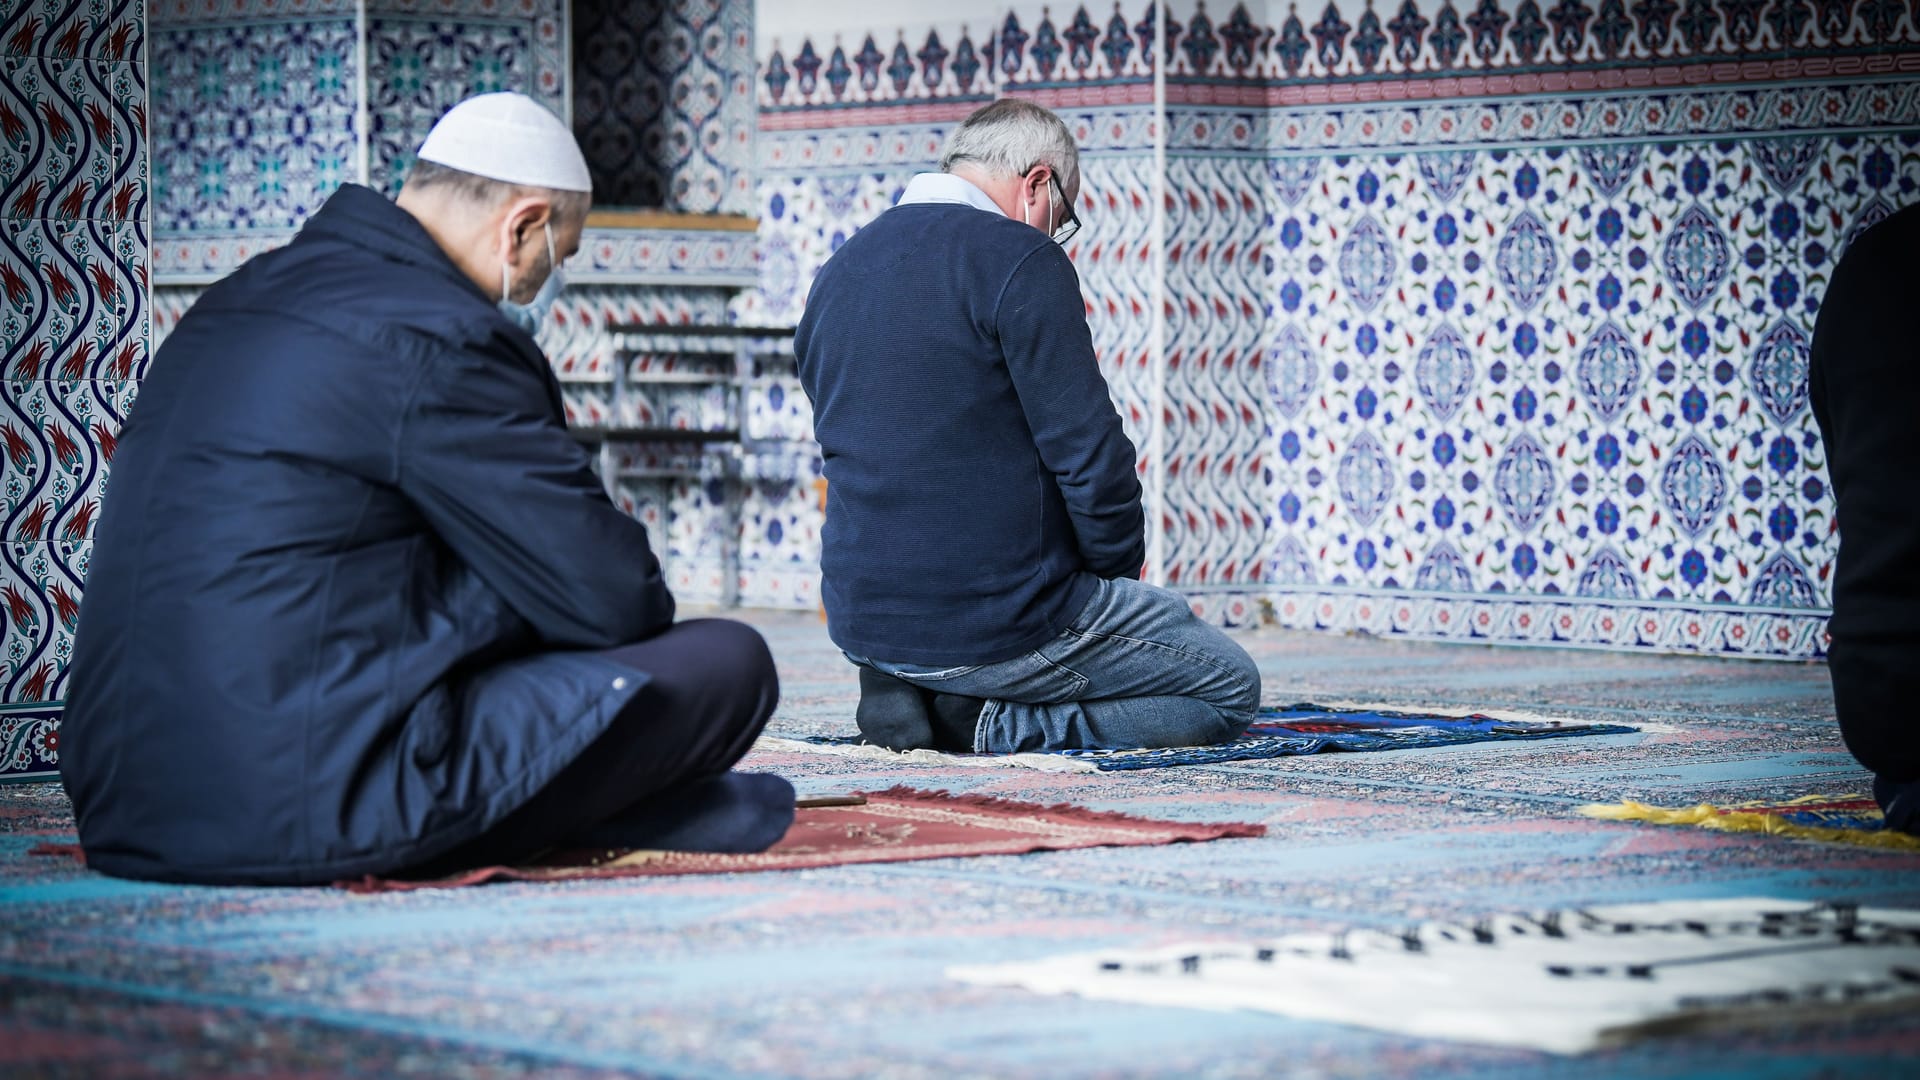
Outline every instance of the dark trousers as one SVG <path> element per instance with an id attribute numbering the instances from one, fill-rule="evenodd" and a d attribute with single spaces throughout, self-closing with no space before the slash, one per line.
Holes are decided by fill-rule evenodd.
<path id="1" fill-rule="evenodd" d="M 764 640 L 751 627 L 723 619 L 680 622 L 648 640 L 599 653 L 651 677 L 597 740 L 530 799 L 483 834 L 447 855 L 410 870 L 410 876 L 437 876 L 470 867 L 514 862 L 555 847 L 637 847 L 734 852 L 762 851 L 783 836 L 793 816 L 793 787 L 777 775 L 729 772 L 747 752 L 771 716 L 778 698 L 778 676 Z"/>
<path id="2" fill-rule="evenodd" d="M 1909 207 L 1855 238 L 1835 270 L 1821 305 L 1812 346 L 1808 388 L 1831 476 L 1840 541 L 1834 572 L 1829 667 L 1841 733 L 1850 752 L 1877 776 L 1876 791 L 1895 826 L 1892 797 L 1920 780 L 1920 520 L 1920 436 L 1911 417 L 1920 382 L 1920 207 Z"/>

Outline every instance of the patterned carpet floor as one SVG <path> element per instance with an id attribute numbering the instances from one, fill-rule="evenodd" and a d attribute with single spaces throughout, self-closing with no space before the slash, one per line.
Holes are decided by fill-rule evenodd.
<path id="1" fill-rule="evenodd" d="M 25 852 L 39 842 L 72 838 L 71 814 L 55 784 L 0 785 L 0 1076 L 888 1077 L 1773 1077 L 1909 1074 L 1920 1053 L 1920 1016 L 1893 1016 L 1674 1038 L 1573 1058 L 1409 1038 L 1269 1016 L 1111 1005 L 958 984 L 943 969 L 1100 947 L 1275 934 L 1538 906 L 1760 895 L 1920 907 L 1920 854 L 1582 818 L 1576 806 L 1627 799 L 1670 806 L 1862 791 L 1867 779 L 1839 745 L 1824 666 L 1430 644 L 1264 630 L 1239 635 L 1266 673 L 1265 701 L 1367 702 L 1407 708 L 1500 709 L 1639 726 L 1634 734 L 1091 774 L 885 763 L 799 752 L 755 752 L 746 766 L 787 774 L 806 795 L 882 789 L 898 783 L 1182 820 L 1262 822 L 1267 837 L 1191 845 L 840 867 L 787 873 L 520 884 L 360 896 L 332 890 L 207 889 L 123 883 Z M 784 699 L 771 733 L 791 738 L 851 732 L 855 681 L 811 614 L 752 612 L 781 665 Z"/>

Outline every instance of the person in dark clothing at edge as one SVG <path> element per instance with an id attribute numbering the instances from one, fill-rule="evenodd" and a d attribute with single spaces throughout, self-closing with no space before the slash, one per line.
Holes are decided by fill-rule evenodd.
<path id="1" fill-rule="evenodd" d="M 1905 208 L 1866 230 L 1845 250 L 1820 304 L 1811 349 L 1808 391 L 1828 459 L 1840 540 L 1834 573 L 1828 661 L 1840 733 L 1852 755 L 1874 774 L 1873 793 L 1890 829 L 1920 835 L 1920 729 L 1913 721 L 1914 702 L 1920 699 L 1920 507 L 1913 478 L 1920 473 L 1920 451 L 1907 410 L 1920 388 L 1920 205 Z"/>
<path id="2" fill-rule="evenodd" d="M 779 691 L 766 645 L 750 627 L 720 619 L 680 622 L 643 527 L 613 507 L 566 428 L 558 384 L 531 334 L 561 285 L 560 262 L 577 249 L 592 185 L 569 129 L 530 97 L 502 92 L 463 101 L 432 128 L 396 202 L 360 185 L 343 185 L 285 248 L 256 257 L 203 295 L 161 347 L 119 443 L 77 630 L 63 730 L 62 773 L 89 866 L 115 876 L 175 882 L 302 884 L 373 875 L 442 873 L 577 844 L 755 852 L 781 838 L 793 816 L 793 788 L 778 776 L 731 772 L 769 718 Z"/>
<path id="3" fill-rule="evenodd" d="M 828 487 L 822 558 L 823 597 L 831 638 L 859 669 L 858 727 L 867 741 L 885 747 L 1004 753 L 1049 749 L 1151 747 L 1216 743 L 1240 736 L 1256 714 L 1260 673 L 1242 648 L 1194 615 L 1181 596 L 1139 581 L 1146 552 L 1136 458 L 1097 365 L 1076 272 L 1060 245 L 1077 228 L 1078 154 L 1071 133 L 1056 115 L 1032 103 L 1008 99 L 978 109 L 952 133 L 938 172 L 914 176 L 897 204 L 852 236 L 827 262 L 813 286 L 794 340 L 802 384 L 813 405 Z"/>

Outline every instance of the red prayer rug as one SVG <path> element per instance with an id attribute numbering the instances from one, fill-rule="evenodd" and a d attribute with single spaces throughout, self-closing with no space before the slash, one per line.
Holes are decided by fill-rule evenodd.
<path id="1" fill-rule="evenodd" d="M 1064 804 L 1048 806 L 975 795 L 956 795 L 897 786 L 881 792 L 844 799 L 802 800 L 788 834 L 771 848 L 758 854 L 716 854 L 647 850 L 552 851 L 527 865 L 482 867 L 443 878 L 414 880 L 369 877 L 337 883 L 351 891 L 370 892 L 465 886 L 496 881 L 545 881 L 787 870 L 851 864 L 1011 854 L 1105 846 L 1140 846 L 1264 836 L 1265 825 L 1230 823 L 1187 823 L 1147 819 Z"/>

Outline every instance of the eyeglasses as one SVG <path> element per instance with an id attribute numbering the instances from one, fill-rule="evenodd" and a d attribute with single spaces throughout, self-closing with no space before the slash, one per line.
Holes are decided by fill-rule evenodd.
<path id="1" fill-rule="evenodd" d="M 1057 231 L 1052 234 L 1052 238 L 1057 244 L 1064 245 L 1080 230 L 1082 224 L 1078 217 L 1071 202 L 1067 200 L 1064 190 L 1055 174 L 1050 174 L 1049 179 L 1066 210 L 1066 217 Z"/>

